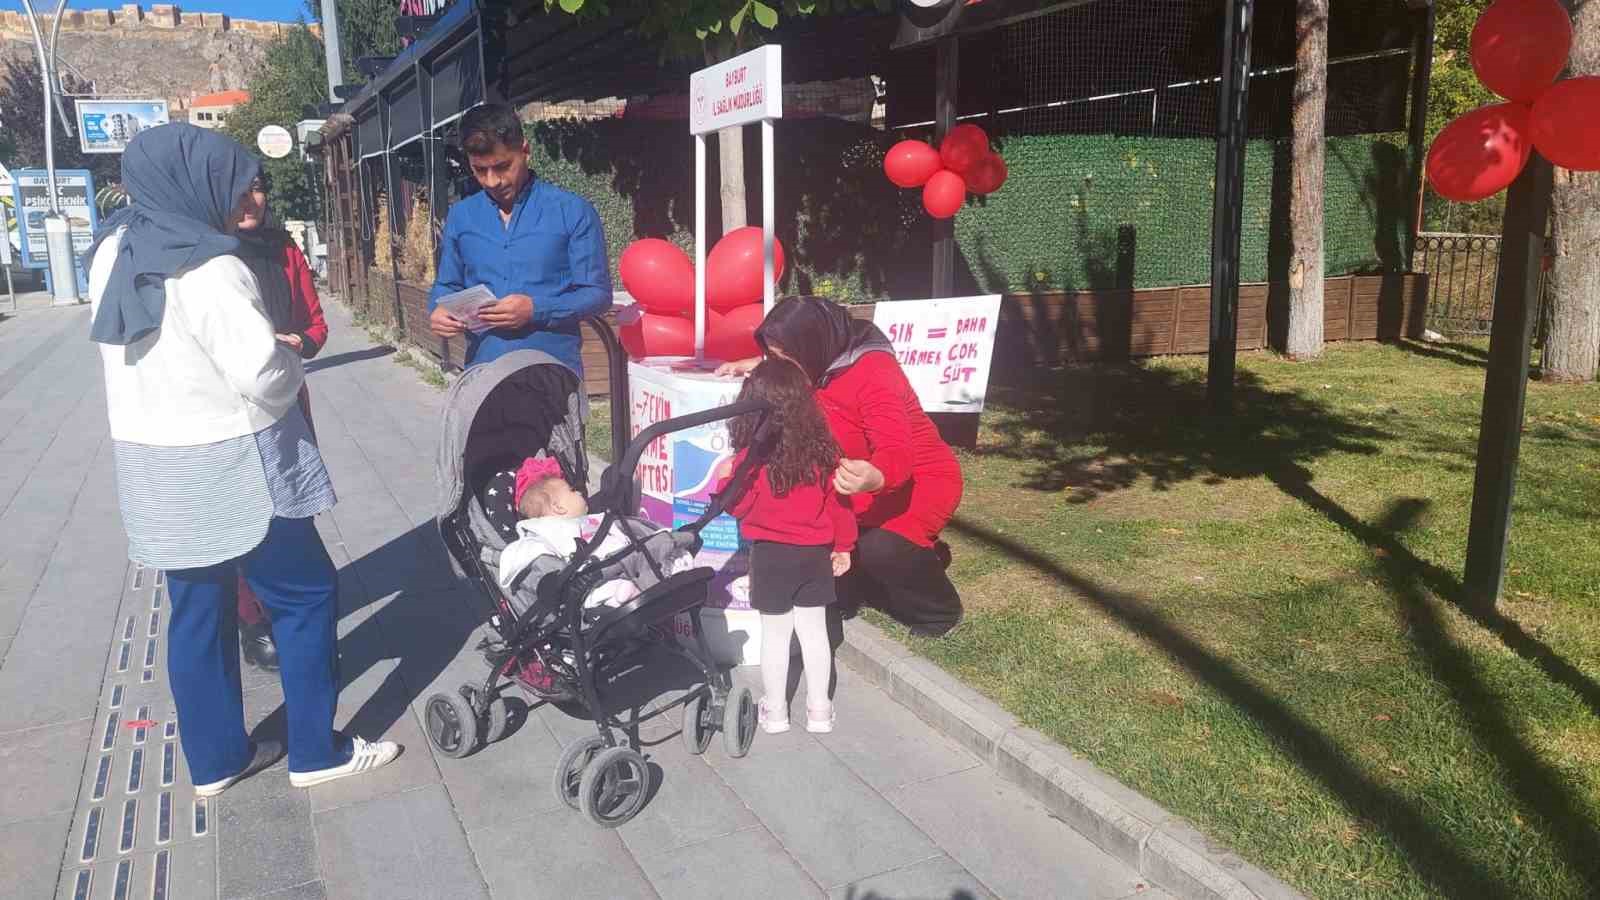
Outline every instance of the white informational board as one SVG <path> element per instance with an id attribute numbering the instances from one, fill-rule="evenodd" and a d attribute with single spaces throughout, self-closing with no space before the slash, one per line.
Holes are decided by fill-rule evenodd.
<path id="1" fill-rule="evenodd" d="M 277 125 L 268 125 L 259 130 L 257 137 L 257 148 L 267 157 L 273 159 L 281 159 L 286 157 L 292 152 L 294 145 L 294 139 L 287 129 Z"/>
<path id="2" fill-rule="evenodd" d="M 878 302 L 874 312 L 874 322 L 889 338 L 902 367 L 926 412 L 977 413 L 983 410 L 1000 310 L 1000 294 L 972 297 Z"/>
<path id="3" fill-rule="evenodd" d="M 84 99 L 76 101 L 76 114 L 82 152 L 92 154 L 114 154 L 124 152 L 128 143 L 143 130 L 170 123 L 168 101 L 155 99 L 135 100 L 96 100 Z"/>

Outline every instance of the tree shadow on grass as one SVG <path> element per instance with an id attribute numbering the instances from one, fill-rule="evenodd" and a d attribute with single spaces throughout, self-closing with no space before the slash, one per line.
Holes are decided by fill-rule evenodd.
<path id="1" fill-rule="evenodd" d="M 1478 369 L 1487 369 L 1487 353 L 1471 345 L 1447 342 L 1443 343 L 1430 343 L 1406 339 L 1394 341 L 1393 345 L 1414 355 L 1450 363 L 1464 367 Z"/>

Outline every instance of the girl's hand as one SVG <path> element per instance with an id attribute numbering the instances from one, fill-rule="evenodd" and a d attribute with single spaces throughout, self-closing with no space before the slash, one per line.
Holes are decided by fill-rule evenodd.
<path id="1" fill-rule="evenodd" d="M 715 474 L 718 484 L 727 482 L 733 474 L 735 468 L 733 459 L 730 458 L 722 462 L 718 467 Z"/>
<path id="2" fill-rule="evenodd" d="M 843 552 L 833 552 L 831 555 L 832 570 L 834 577 L 842 577 L 851 569 L 851 554 Z"/>
<path id="3" fill-rule="evenodd" d="M 716 376 L 729 377 L 742 377 L 748 375 L 762 360 L 760 356 L 724 363 L 715 370 Z"/>
<path id="4" fill-rule="evenodd" d="M 834 477 L 834 488 L 842 497 L 862 493 L 874 493 L 882 489 L 884 482 L 883 473 L 869 461 L 863 460 L 844 459 L 840 461 Z"/>
<path id="5" fill-rule="evenodd" d="M 277 334 L 275 336 L 278 341 L 290 347 L 298 352 L 303 350 L 303 342 L 301 337 L 297 334 Z"/>

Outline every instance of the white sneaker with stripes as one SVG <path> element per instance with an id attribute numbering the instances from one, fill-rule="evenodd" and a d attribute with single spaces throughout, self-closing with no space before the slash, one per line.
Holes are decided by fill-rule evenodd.
<path id="1" fill-rule="evenodd" d="M 308 788 L 346 777 L 372 772 L 394 761 L 402 751 L 401 745 L 390 741 L 369 742 L 359 737 L 354 737 L 352 758 L 342 766 L 308 772 L 290 772 L 290 783 L 297 788 Z"/>

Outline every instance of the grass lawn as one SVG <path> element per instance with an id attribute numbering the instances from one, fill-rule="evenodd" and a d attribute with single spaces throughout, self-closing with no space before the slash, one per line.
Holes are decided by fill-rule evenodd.
<path id="1" fill-rule="evenodd" d="M 1309 894 L 1321 897 L 1576 897 L 1600 895 L 1600 487 L 1600 389 L 1531 385 L 1506 588 L 1498 613 L 1471 613 L 1458 606 L 1483 377 L 1481 346 L 1332 345 L 1321 362 L 1297 365 L 1256 353 L 1239 358 L 1239 415 L 1224 424 L 1204 420 L 1204 357 L 1049 373 L 1036 392 L 993 392 L 977 452 L 963 455 L 968 493 L 948 536 L 968 612 L 964 625 L 939 642 L 899 637 L 1039 729 Z"/>

